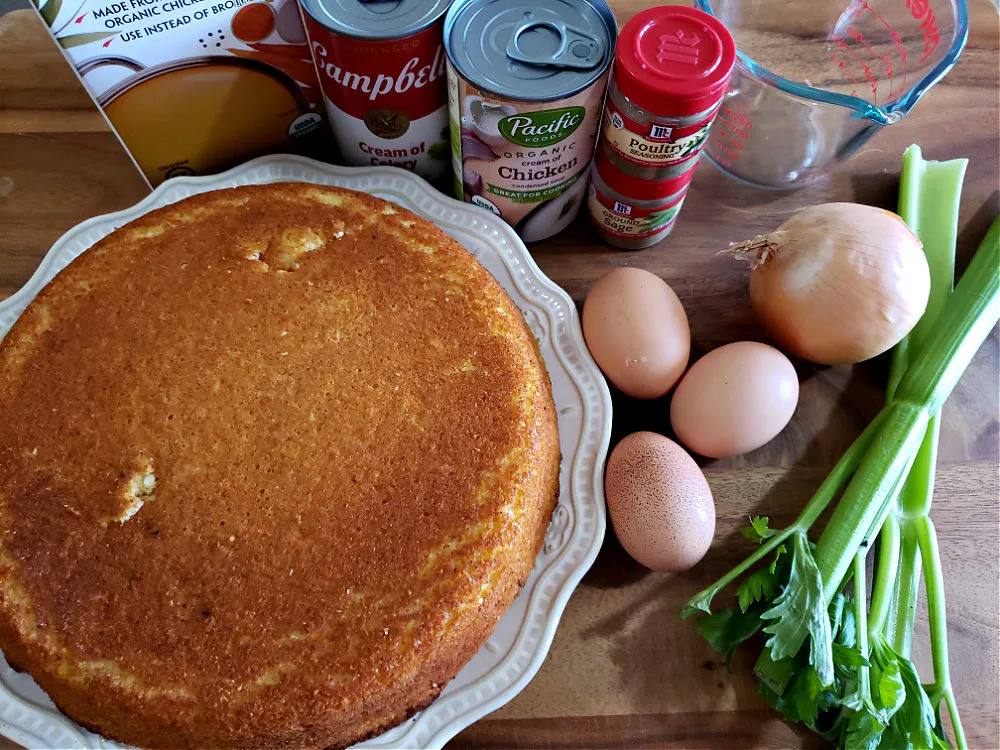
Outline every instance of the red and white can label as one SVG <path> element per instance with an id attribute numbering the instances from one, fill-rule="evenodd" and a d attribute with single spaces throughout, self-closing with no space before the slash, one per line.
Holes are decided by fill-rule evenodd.
<path id="1" fill-rule="evenodd" d="M 602 193 L 592 184 L 589 188 L 588 209 L 592 218 L 605 232 L 627 238 L 642 238 L 654 235 L 670 227 L 676 220 L 678 214 L 681 209 L 686 191 L 680 195 L 672 197 L 656 208 L 640 209 L 629 203 L 617 200 Z"/>
<path id="2" fill-rule="evenodd" d="M 346 163 L 357 166 L 387 165 L 407 168 L 427 179 L 434 179 L 445 173 L 450 164 L 447 84 L 441 22 L 403 39 L 361 40 L 332 32 L 304 12 L 303 18 L 332 130 L 340 153 Z"/>
<path id="3" fill-rule="evenodd" d="M 688 161 L 696 156 L 702 150 L 717 111 L 717 106 L 703 120 L 691 125 L 674 125 L 666 117 L 662 121 L 643 124 L 631 119 L 616 106 L 608 97 L 605 107 L 602 136 L 613 150 L 624 159 L 637 165 L 656 167 L 671 166 Z"/>

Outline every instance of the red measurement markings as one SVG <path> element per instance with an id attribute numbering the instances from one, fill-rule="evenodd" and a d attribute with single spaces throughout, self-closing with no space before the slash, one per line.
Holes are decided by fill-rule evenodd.
<path id="1" fill-rule="evenodd" d="M 867 0 L 863 0 L 861 7 L 862 9 L 870 12 L 883 23 L 890 32 L 892 31 L 892 27 L 885 19 L 885 18 L 874 9 Z"/>
<path id="2" fill-rule="evenodd" d="M 719 135 L 720 138 L 725 138 L 727 144 L 741 151 L 745 148 L 745 144 L 738 140 L 736 140 L 737 137 L 745 140 L 749 137 L 746 132 L 735 129 L 731 131 L 720 130 Z"/>
<path id="3" fill-rule="evenodd" d="M 921 63 L 925 62 L 940 43 L 940 31 L 937 25 L 935 11 L 930 7 L 929 0 L 906 0 L 906 6 L 909 10 L 913 19 L 920 22 L 920 30 L 923 42 L 923 54 L 920 60 Z"/>
<path id="4" fill-rule="evenodd" d="M 864 8 L 865 3 L 863 2 L 860 4 L 856 2 L 852 2 L 851 6 L 845 11 L 847 17 L 844 19 L 846 23 L 850 24 L 859 14 Z M 839 41 L 841 37 L 837 35 L 835 28 L 828 38 L 829 43 Z M 838 22 L 836 26 L 839 27 L 840 23 Z"/>
<path id="5" fill-rule="evenodd" d="M 744 126 L 748 130 L 752 129 L 752 124 L 747 114 L 743 112 L 731 110 L 728 106 L 724 106 L 719 109 L 723 116 L 722 119 L 728 124 L 732 126 L 734 122 Z"/>
<path id="6" fill-rule="evenodd" d="M 734 151 L 727 147 L 731 144 L 731 143 L 728 142 L 720 144 L 719 148 L 720 152 L 726 155 L 726 157 L 733 161 L 739 161 L 741 156 L 741 155 L 738 151 Z"/>
<path id="7" fill-rule="evenodd" d="M 841 38 L 837 44 L 849 54 L 856 59 L 863 69 L 865 78 L 870 85 L 873 98 L 873 103 L 877 103 L 877 82 L 870 66 Z"/>
<path id="8" fill-rule="evenodd" d="M 855 83 L 860 83 L 859 79 L 853 75 L 850 69 L 840 55 L 835 51 L 831 51 L 829 55 L 832 62 L 837 65 L 838 69 Z M 853 92 L 852 95 L 856 95 Z"/>
<path id="9" fill-rule="evenodd" d="M 853 37 L 856 41 L 866 48 L 872 55 L 873 57 L 877 57 L 877 54 L 864 37 L 862 32 L 858 30 L 853 26 L 849 26 L 847 30 L 849 36 Z"/>
<path id="10" fill-rule="evenodd" d="M 717 138 L 713 136 L 710 147 L 714 145 L 715 149 L 711 153 L 711 157 L 720 165 L 724 167 L 732 167 L 735 160 L 729 157 L 729 155 L 724 152 L 724 144 L 718 142 Z"/>
<path id="11" fill-rule="evenodd" d="M 893 71 L 891 62 L 888 53 L 879 54 L 867 41 L 864 37 L 861 31 L 853 27 L 848 27 L 847 31 L 849 35 L 866 48 L 874 60 L 880 61 L 886 72 L 889 82 L 890 88 L 888 97 L 888 101 L 892 101 L 893 85 Z"/>
<path id="12" fill-rule="evenodd" d="M 906 50 L 901 38 L 890 23 L 876 10 L 870 4 L 867 0 L 863 0 L 863 7 L 882 23 L 890 33 L 893 43 L 902 61 L 903 77 L 902 87 L 905 91 L 907 76 L 907 65 Z M 890 88 L 892 84 L 892 80 L 890 76 Z"/>
<path id="13" fill-rule="evenodd" d="M 894 79 L 892 62 L 888 52 L 884 52 L 880 57 L 880 59 L 888 77 L 890 87 L 888 97 L 888 101 L 892 102 L 893 95 Z"/>
<path id="14" fill-rule="evenodd" d="M 718 129 L 717 135 L 713 136 L 713 142 L 719 152 L 712 155 L 721 165 L 730 166 L 740 160 L 741 154 L 745 147 L 743 141 L 749 139 L 749 132 L 752 128 L 748 115 L 742 112 L 734 111 L 723 105 L 718 118 L 719 124 L 723 126 Z"/>

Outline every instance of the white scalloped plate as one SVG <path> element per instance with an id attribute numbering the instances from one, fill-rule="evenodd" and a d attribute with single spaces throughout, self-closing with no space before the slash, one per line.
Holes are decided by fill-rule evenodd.
<path id="1" fill-rule="evenodd" d="M 403 206 L 429 219 L 461 243 L 497 278 L 523 312 L 540 345 L 550 375 L 558 416 L 562 459 L 560 497 L 541 551 L 528 581 L 485 645 L 427 709 L 381 736 L 359 744 L 358 748 L 438 748 L 468 725 L 505 704 L 523 689 L 541 666 L 569 596 L 597 555 L 606 529 L 602 471 L 610 437 L 611 403 L 607 385 L 585 347 L 575 306 L 567 294 L 542 273 L 510 226 L 483 210 L 441 195 L 414 174 L 393 167 L 341 168 L 298 157 L 280 155 L 257 159 L 217 176 L 170 179 L 133 208 L 90 219 L 73 228 L 55 243 L 25 287 L 0 304 L 0 335 L 5 333 L 39 290 L 79 254 L 118 227 L 150 211 L 200 192 L 240 185 L 300 181 L 339 186 L 367 192 Z M 0 656 L 0 734 L 31 748 L 123 748 L 91 733 L 61 715 L 29 676 L 14 672 Z"/>

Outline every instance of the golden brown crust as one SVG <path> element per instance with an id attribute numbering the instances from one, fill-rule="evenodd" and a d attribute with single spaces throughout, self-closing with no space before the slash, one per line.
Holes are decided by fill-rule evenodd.
<path id="1" fill-rule="evenodd" d="M 410 212 L 361 193 L 287 182 L 203 194 L 146 215 L 97 243 L 44 289 L 0 344 L 0 644 L 8 660 L 28 670 L 67 715 L 107 737 L 146 747 L 315 747 L 345 745 L 388 728 L 431 700 L 482 645 L 530 572 L 557 495 L 559 454 L 554 406 L 541 354 L 516 307 L 489 273 L 443 232 Z"/>

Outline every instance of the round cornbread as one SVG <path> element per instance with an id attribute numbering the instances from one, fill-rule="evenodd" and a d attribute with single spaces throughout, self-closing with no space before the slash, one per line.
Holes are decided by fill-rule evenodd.
<path id="1" fill-rule="evenodd" d="M 68 716 L 106 737 L 144 747 L 342 747 L 387 729 L 428 704 L 482 645 L 529 575 L 558 494 L 559 446 L 550 384 L 537 344 L 512 300 L 470 253 L 430 223 L 385 201 L 352 191 L 293 182 L 205 193 L 157 210 L 113 232 L 69 265 L 34 300 L 0 344 L 0 645 L 10 663 L 30 673 Z"/>

